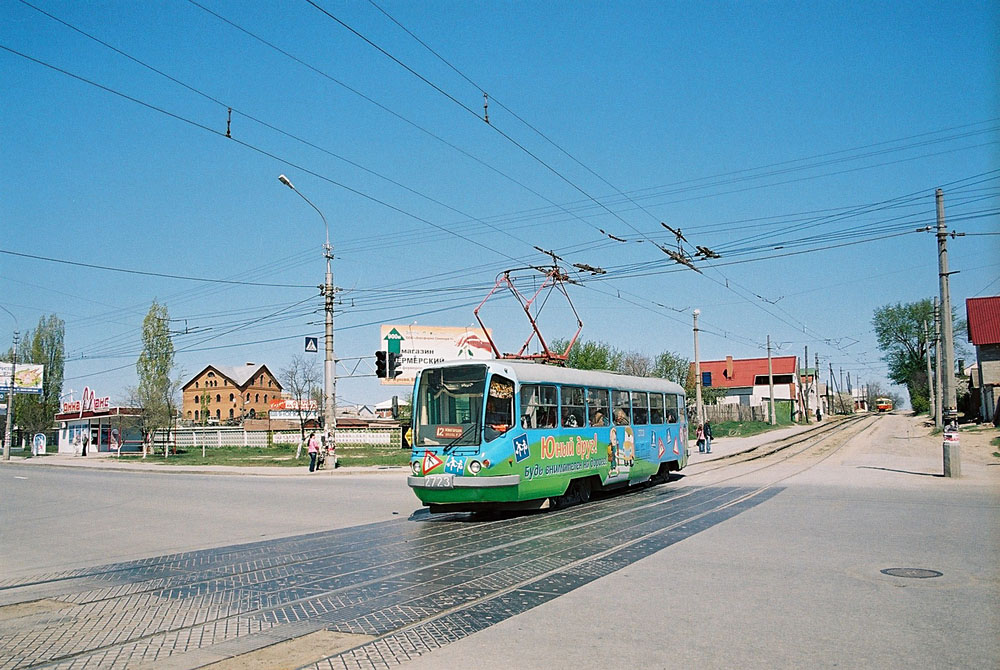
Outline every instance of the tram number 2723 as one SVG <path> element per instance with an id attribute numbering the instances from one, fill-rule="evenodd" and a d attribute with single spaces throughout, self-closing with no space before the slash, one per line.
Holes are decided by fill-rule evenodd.
<path id="1" fill-rule="evenodd" d="M 442 489 L 451 489 L 454 485 L 454 475 L 450 474 L 443 474 L 439 475 L 427 475 L 424 480 L 424 486 L 427 488 Z"/>

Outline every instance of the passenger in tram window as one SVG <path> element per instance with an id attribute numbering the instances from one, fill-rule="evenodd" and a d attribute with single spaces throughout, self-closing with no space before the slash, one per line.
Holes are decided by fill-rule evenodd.
<path id="1" fill-rule="evenodd" d="M 564 427 L 569 427 L 574 428 L 579 426 L 578 420 L 575 414 L 569 412 L 564 420 Z"/>
<path id="2" fill-rule="evenodd" d="M 604 413 L 600 410 L 596 410 L 591 418 L 591 426 L 602 426 L 606 425 Z"/>
<path id="3" fill-rule="evenodd" d="M 621 408 L 617 408 L 614 413 L 614 421 L 616 425 L 626 425 L 629 423 L 629 419 L 625 411 Z"/>

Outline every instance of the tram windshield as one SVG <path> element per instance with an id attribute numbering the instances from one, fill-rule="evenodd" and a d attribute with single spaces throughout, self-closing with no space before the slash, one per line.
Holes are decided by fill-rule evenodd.
<path id="1" fill-rule="evenodd" d="M 426 369 L 421 373 L 416 393 L 414 446 L 471 446 L 480 444 L 487 367 L 480 365 L 462 366 Z"/>

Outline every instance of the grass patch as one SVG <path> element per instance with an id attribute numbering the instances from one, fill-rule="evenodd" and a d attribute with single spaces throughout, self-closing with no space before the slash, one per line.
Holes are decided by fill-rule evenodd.
<path id="1" fill-rule="evenodd" d="M 307 451 L 303 447 L 300 458 L 296 460 L 296 444 L 278 444 L 268 447 L 207 447 L 203 458 L 201 448 L 181 450 L 165 459 L 161 453 L 154 456 L 148 456 L 145 462 L 175 466 L 196 466 L 215 465 L 238 466 L 299 467 L 308 466 L 309 458 Z M 382 446 L 366 445 L 339 446 L 337 452 L 340 466 L 404 466 L 408 464 L 411 451 Z M 141 458 L 141 455 L 122 455 L 123 459 Z"/>
<path id="2" fill-rule="evenodd" d="M 769 422 L 755 421 L 742 422 L 730 421 L 731 422 L 712 423 L 713 440 L 726 437 L 747 437 L 770 431 L 771 430 L 788 427 L 795 424 L 778 424 L 772 426 Z M 689 426 L 689 439 L 693 441 L 696 437 L 697 426 L 692 422 Z"/>

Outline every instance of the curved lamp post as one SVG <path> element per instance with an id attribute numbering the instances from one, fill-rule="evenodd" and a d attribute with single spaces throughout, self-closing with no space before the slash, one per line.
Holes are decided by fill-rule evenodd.
<path id="1" fill-rule="evenodd" d="M 324 398 L 323 411 L 325 428 L 329 431 L 332 442 L 336 444 L 336 389 L 334 347 L 333 312 L 334 291 L 331 268 L 332 250 L 329 239 L 329 226 L 326 218 L 318 207 L 314 204 L 292 184 L 284 174 L 278 176 L 279 181 L 295 192 L 319 214 L 324 223 L 326 234 L 326 241 L 323 248 L 326 261 L 326 269 L 325 282 L 322 289 L 325 300 L 325 350 L 324 373 Z"/>

